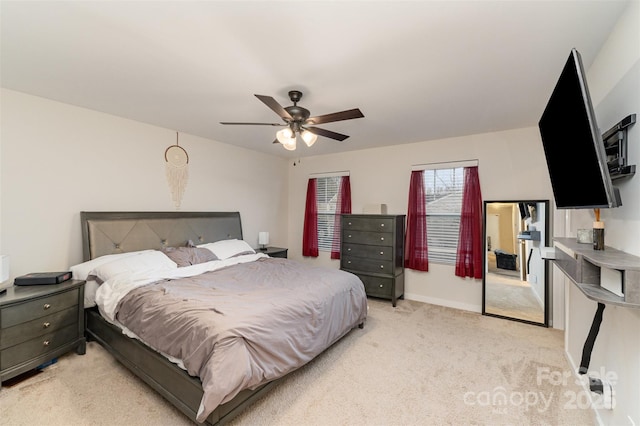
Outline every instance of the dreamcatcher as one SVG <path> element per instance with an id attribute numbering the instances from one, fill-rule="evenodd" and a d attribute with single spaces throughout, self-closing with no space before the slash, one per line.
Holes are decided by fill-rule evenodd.
<path id="1" fill-rule="evenodd" d="M 169 186 L 174 204 L 177 210 L 180 208 L 181 202 L 188 178 L 188 168 L 189 158 L 185 149 L 179 146 L 178 137 L 178 131 L 176 134 L 176 144 L 170 146 L 165 150 L 166 172 L 167 181 Z"/>

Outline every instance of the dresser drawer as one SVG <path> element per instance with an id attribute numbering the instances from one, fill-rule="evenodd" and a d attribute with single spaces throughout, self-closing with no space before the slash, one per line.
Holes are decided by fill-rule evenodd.
<path id="1" fill-rule="evenodd" d="M 0 325 L 3 329 L 36 319 L 44 317 L 56 312 L 78 305 L 79 301 L 79 292 L 77 288 L 73 290 L 50 296 L 37 299 L 5 308 L 0 311 Z"/>
<path id="2" fill-rule="evenodd" d="M 342 247 L 342 253 L 349 256 L 361 257 L 365 258 L 383 260 L 393 260 L 393 255 L 392 248 L 388 246 L 370 246 L 358 244 L 354 244 L 344 243 Z"/>
<path id="3" fill-rule="evenodd" d="M 355 230 L 343 230 L 342 237 L 342 242 L 347 243 L 355 243 L 368 245 L 391 246 L 393 243 L 393 233 L 381 232 L 353 231 Z"/>
<path id="4" fill-rule="evenodd" d="M 391 298 L 393 293 L 393 278 L 388 278 L 364 275 L 358 275 L 364 284 L 366 294 L 370 296 L 376 297 L 387 298 Z"/>
<path id="5" fill-rule="evenodd" d="M 343 229 L 350 230 L 373 231 L 377 232 L 380 231 L 393 232 L 394 226 L 394 218 L 362 217 L 347 217 L 342 220 L 343 225 Z"/>
<path id="6" fill-rule="evenodd" d="M 4 349 L 35 338 L 39 336 L 53 332 L 68 325 L 77 324 L 79 316 L 78 307 L 75 306 L 53 314 L 4 329 L 0 329 L 0 350 Z"/>
<path id="7" fill-rule="evenodd" d="M 73 341 L 78 338 L 78 325 L 74 324 L 63 328 L 59 330 L 11 347 L 0 351 L 0 370 L 7 369 L 13 366 L 47 353 Z"/>
<path id="8" fill-rule="evenodd" d="M 393 274 L 393 262 L 388 260 L 368 259 L 349 256 L 341 256 L 341 267 L 342 269 L 385 274 Z"/>

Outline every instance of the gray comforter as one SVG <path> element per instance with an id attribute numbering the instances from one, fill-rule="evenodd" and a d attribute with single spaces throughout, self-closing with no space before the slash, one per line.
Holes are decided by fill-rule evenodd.
<path id="1" fill-rule="evenodd" d="M 362 282 L 354 275 L 340 270 L 314 267 L 287 259 L 263 258 L 256 261 L 231 266 L 192 277 L 163 281 L 137 288 L 126 295 L 119 304 L 117 320 L 149 345 L 162 353 L 181 360 L 188 373 L 201 379 L 204 393 L 197 416 L 198 422 L 203 422 L 218 405 L 227 402 L 244 389 L 250 389 L 283 376 L 307 363 L 356 326 L 364 322 L 367 312 L 366 296 Z"/>

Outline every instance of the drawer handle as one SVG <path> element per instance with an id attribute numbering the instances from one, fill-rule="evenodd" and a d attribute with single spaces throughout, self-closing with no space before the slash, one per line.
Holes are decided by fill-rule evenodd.
<path id="1" fill-rule="evenodd" d="M 384 241 L 384 237 L 381 237 L 381 241 Z"/>
<path id="2" fill-rule="evenodd" d="M 348 235 L 348 238 L 351 238 L 351 235 Z"/>
<path id="3" fill-rule="evenodd" d="M 352 264 L 351 263 L 350 259 L 349 261 L 347 261 L 348 264 Z"/>
<path id="4" fill-rule="evenodd" d="M 351 251 L 351 248 L 348 248 L 347 251 Z"/>
<path id="5" fill-rule="evenodd" d="M 43 328 L 47 328 L 50 327 L 51 323 L 50 325 L 50 322 L 44 322 L 43 324 Z"/>
<path id="6" fill-rule="evenodd" d="M 48 346 L 50 345 L 50 341 L 49 340 L 45 340 L 44 342 L 43 340 L 43 346 Z"/>
<path id="7" fill-rule="evenodd" d="M 380 265 L 380 269 L 384 269 L 384 265 Z"/>
<path id="8" fill-rule="evenodd" d="M 385 226 L 383 222 L 381 225 L 381 227 L 384 227 Z"/>
<path id="9" fill-rule="evenodd" d="M 349 222 L 348 221 L 348 225 L 351 225 L 353 223 Z"/>
<path id="10" fill-rule="evenodd" d="M 380 284 L 379 287 L 382 288 L 383 288 L 383 284 Z"/>
<path id="11" fill-rule="evenodd" d="M 381 250 L 380 255 L 384 255 L 384 252 L 382 251 Z"/>
<path id="12" fill-rule="evenodd" d="M 46 310 L 50 308 L 51 306 L 50 304 L 46 303 L 43 305 L 43 309 Z"/>

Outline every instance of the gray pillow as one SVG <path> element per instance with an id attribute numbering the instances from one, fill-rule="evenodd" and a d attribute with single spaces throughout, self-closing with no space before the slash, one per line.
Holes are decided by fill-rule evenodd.
<path id="1" fill-rule="evenodd" d="M 183 267 L 207 262 L 209 261 L 218 260 L 217 256 L 209 250 L 207 249 L 195 247 L 167 247 L 162 249 L 163 253 L 176 263 L 178 267 Z"/>

